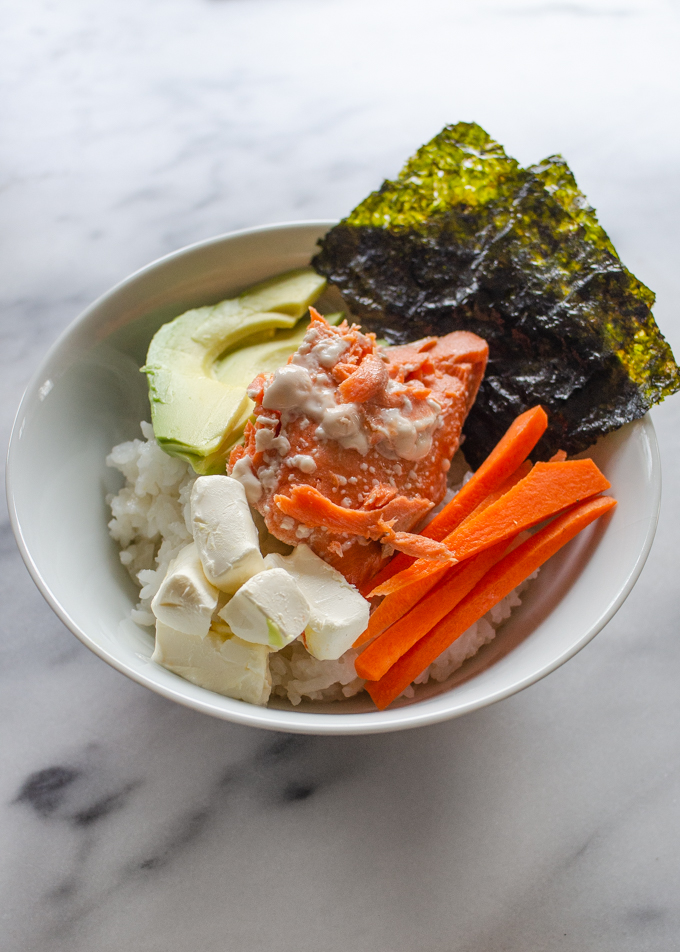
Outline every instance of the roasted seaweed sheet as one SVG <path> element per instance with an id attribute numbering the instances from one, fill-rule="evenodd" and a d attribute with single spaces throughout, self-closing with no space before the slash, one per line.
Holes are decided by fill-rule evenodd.
<path id="1" fill-rule="evenodd" d="M 572 454 L 586 449 L 600 436 L 643 415 L 655 403 L 680 389 L 680 375 L 672 353 L 652 317 L 653 293 L 625 268 L 561 155 L 524 169 L 477 124 L 461 123 L 447 127 L 409 160 L 396 181 L 387 181 L 320 241 L 321 249 L 312 264 L 338 288 L 352 311 L 366 327 L 394 344 L 466 328 L 485 338 L 491 347 L 487 374 L 465 427 L 467 460 L 476 469 L 518 413 L 540 402 L 549 413 L 550 429 L 537 448 L 536 458 L 547 458 L 561 448 Z"/>

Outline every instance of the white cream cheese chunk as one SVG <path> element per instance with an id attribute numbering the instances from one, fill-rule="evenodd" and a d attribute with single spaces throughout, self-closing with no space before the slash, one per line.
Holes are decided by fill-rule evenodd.
<path id="1" fill-rule="evenodd" d="M 212 615 L 217 605 L 218 591 L 205 576 L 196 545 L 192 543 L 183 548 L 169 566 L 165 577 L 151 604 L 151 608 L 157 620 L 186 634 L 205 637 L 209 631 Z"/>
<path id="2" fill-rule="evenodd" d="M 265 565 L 273 571 L 284 567 L 292 576 L 310 606 L 310 619 L 305 630 L 305 639 L 308 650 L 312 656 L 320 660 L 335 660 L 347 651 L 368 625 L 370 607 L 368 602 L 340 573 L 317 556 L 308 546 L 301 544 L 288 557 L 273 553 L 266 556 Z"/>
<path id="3" fill-rule="evenodd" d="M 218 614 L 238 637 L 250 642 L 266 645 L 278 650 L 297 638 L 305 630 L 310 618 L 310 611 L 306 600 L 292 576 L 283 568 L 274 568 L 254 576 L 244 584 Z"/>
<path id="4" fill-rule="evenodd" d="M 271 678 L 269 670 L 269 649 L 264 646 L 243 641 L 231 633 L 226 626 L 220 626 L 220 630 L 211 629 L 204 638 L 184 633 L 157 621 L 155 649 L 151 660 L 197 685 L 220 694 L 254 704 L 265 705 L 268 701 L 271 689 Z"/>
<path id="5" fill-rule="evenodd" d="M 223 591 L 233 593 L 246 581 L 265 567 L 260 551 L 258 533 L 250 512 L 245 489 L 241 482 L 228 476 L 213 475 L 199 477 L 194 484 L 191 495 L 191 506 L 193 534 L 205 575 L 211 584 Z"/>

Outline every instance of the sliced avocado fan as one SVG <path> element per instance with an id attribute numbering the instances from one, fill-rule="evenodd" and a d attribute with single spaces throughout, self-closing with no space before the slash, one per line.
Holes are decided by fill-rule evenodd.
<path id="1" fill-rule="evenodd" d="M 165 452 L 188 461 L 198 474 L 224 473 L 227 454 L 240 437 L 253 406 L 246 389 L 257 373 L 281 366 L 300 344 L 307 325 L 292 330 L 324 290 L 327 281 L 309 268 L 295 270 L 255 285 L 235 298 L 188 311 L 162 326 L 152 339 L 142 371 L 147 374 L 153 427 L 156 440 Z"/>

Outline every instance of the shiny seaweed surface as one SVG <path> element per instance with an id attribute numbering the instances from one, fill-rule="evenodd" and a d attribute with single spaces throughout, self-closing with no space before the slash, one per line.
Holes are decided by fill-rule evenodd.
<path id="1" fill-rule="evenodd" d="M 651 406 L 680 389 L 680 374 L 671 351 L 652 317 L 653 293 L 625 268 L 561 155 L 524 169 L 477 124 L 450 125 L 409 159 L 396 181 L 387 181 L 323 238 L 313 266 L 338 287 L 351 310 L 365 326 L 393 344 L 466 328 L 488 340 L 490 356 L 486 377 L 465 428 L 467 460 L 476 468 L 517 414 L 539 402 L 549 411 L 550 427 L 535 455 L 546 459 L 560 447 L 572 455 L 592 445 L 598 437 L 644 414 Z"/>

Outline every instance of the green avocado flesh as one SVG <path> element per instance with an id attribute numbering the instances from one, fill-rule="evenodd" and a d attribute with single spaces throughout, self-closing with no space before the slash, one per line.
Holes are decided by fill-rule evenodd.
<path id="1" fill-rule="evenodd" d="M 339 289 L 349 307 L 366 327 L 395 344 L 461 329 L 476 332 L 490 344 L 487 372 L 465 426 L 465 455 L 476 469 L 518 414 L 540 402 L 549 413 L 550 424 L 534 455 L 545 459 L 561 448 L 572 454 L 589 447 L 598 437 L 642 415 L 657 402 L 680 389 L 680 372 L 651 312 L 655 296 L 624 267 L 563 158 L 557 155 L 524 169 L 477 124 L 462 123 L 447 127 L 409 160 L 396 181 L 387 181 L 323 238 L 312 265 Z"/>
<path id="2" fill-rule="evenodd" d="M 186 312 L 160 328 L 150 343 L 144 370 L 147 375 L 154 433 L 160 446 L 169 454 L 186 459 L 199 474 L 223 473 L 229 451 L 240 437 L 253 406 L 245 390 L 258 373 L 279 368 L 301 343 L 306 327 L 294 327 L 325 288 L 326 280 L 309 268 L 292 271 L 254 286 L 235 298 Z"/>
<path id="3" fill-rule="evenodd" d="M 268 636 L 268 644 L 276 649 L 284 648 L 285 643 L 279 628 L 270 618 L 267 618 Z"/>

